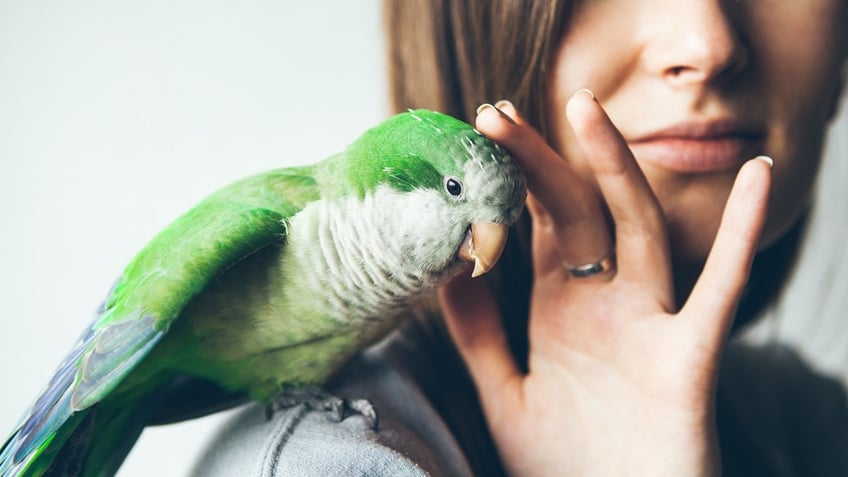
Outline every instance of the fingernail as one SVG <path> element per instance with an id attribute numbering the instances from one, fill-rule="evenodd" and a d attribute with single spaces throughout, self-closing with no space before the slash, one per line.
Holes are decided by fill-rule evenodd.
<path id="1" fill-rule="evenodd" d="M 756 157 L 755 158 L 755 159 L 760 160 L 766 163 L 770 168 L 773 167 L 774 163 L 773 159 L 771 157 L 764 155 L 760 155 Z"/>
<path id="2" fill-rule="evenodd" d="M 502 117 L 508 121 L 513 124 L 517 124 L 510 115 L 503 110 L 508 110 L 514 114 L 516 110 L 515 106 L 509 100 L 503 99 L 495 102 L 495 108 L 500 112 Z"/>
<path id="3" fill-rule="evenodd" d="M 489 108 L 496 109 L 494 106 L 488 103 L 484 103 L 477 107 L 476 113 L 478 116 L 484 111 Z"/>
<path id="4" fill-rule="evenodd" d="M 515 111 L 515 108 L 513 104 L 509 100 L 503 99 L 501 100 L 500 100 L 495 103 L 495 107 L 499 109 L 506 109 L 510 108 Z"/>
<path id="5" fill-rule="evenodd" d="M 484 103 L 477 108 L 476 113 L 478 116 L 484 111 L 490 108 L 495 110 L 501 117 L 512 124 L 516 124 L 516 122 L 509 116 L 496 106 L 494 106 L 488 103 Z M 497 104 L 501 104 L 500 100 Z"/>
<path id="6" fill-rule="evenodd" d="M 577 96 L 579 94 L 585 94 L 592 98 L 594 100 L 596 99 L 594 94 L 590 89 L 586 88 L 582 88 L 578 90 L 571 96 L 573 97 Z"/>

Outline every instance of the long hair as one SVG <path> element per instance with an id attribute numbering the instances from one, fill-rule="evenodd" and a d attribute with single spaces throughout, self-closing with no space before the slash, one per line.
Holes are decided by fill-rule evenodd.
<path id="1" fill-rule="evenodd" d="M 384 18 L 386 26 L 391 104 L 396 111 L 421 107 L 436 109 L 468 121 L 474 118 L 476 109 L 481 103 L 510 99 L 536 128 L 545 133 L 544 113 L 549 76 L 547 72 L 568 16 L 570 2 L 556 1 L 516 2 L 512 1 L 387 0 L 384 4 Z"/>
<path id="2" fill-rule="evenodd" d="M 384 19 L 387 36 L 390 100 L 395 113 L 411 108 L 436 109 L 472 123 L 479 104 L 505 99 L 512 101 L 528 121 L 544 135 L 547 131 L 545 109 L 549 86 L 549 71 L 560 38 L 570 15 L 571 2 L 550 0 L 529 2 L 476 0 L 384 0 Z M 499 290 L 513 290 L 502 296 L 506 322 L 516 325 L 516 333 L 509 333 L 518 354 L 522 355 L 526 344 L 522 344 L 526 329 L 526 312 L 532 275 L 529 265 L 529 221 L 526 215 L 514 229 L 502 259 L 489 278 L 490 285 Z"/>
<path id="3" fill-rule="evenodd" d="M 541 0 L 526 2 L 503 0 L 383 0 L 391 106 L 396 113 L 413 107 L 435 109 L 471 122 L 480 103 L 507 99 L 513 102 L 528 122 L 550 139 L 546 118 L 550 73 L 558 44 L 568 25 L 573 6 L 571 1 Z M 503 472 L 485 462 L 497 462 L 491 443 L 485 436 L 485 423 L 474 395 L 474 388 L 447 336 L 435 304 L 432 300 L 419 313 L 419 323 L 433 340 L 428 345 L 439 350 L 433 366 L 439 366 L 439 382 L 426 389 L 460 442 L 477 474 L 496 475 Z M 532 280 L 529 218 L 525 215 L 511 235 L 501 261 L 486 278 L 499 298 L 504 323 L 512 350 L 519 364 L 526 366 L 528 310 Z M 801 220 L 792 230 L 768 249 L 759 253 L 752 268 L 752 279 L 740 306 L 736 325 L 746 324 L 776 297 L 792 265 L 804 224 Z"/>
<path id="4" fill-rule="evenodd" d="M 508 99 L 513 102 L 527 120 L 543 134 L 547 132 L 544 115 L 550 76 L 547 72 L 569 16 L 571 1 L 542 1 L 526 2 L 487 0 L 383 0 L 391 106 L 396 113 L 411 108 L 426 108 L 441 111 L 472 123 L 480 103 Z M 416 325 L 420 327 L 433 361 L 430 366 L 438 370 L 439 382 L 428 382 L 426 375 L 419 376 L 422 386 L 456 437 L 476 475 L 504 475 L 490 438 L 474 388 L 458 354 L 451 344 L 434 299 L 430 299 L 417 313 Z M 525 361 L 527 352 L 527 311 L 532 280 L 529 245 L 529 219 L 525 216 L 512 231 L 505 251 L 496 268 L 486 276 L 499 299 L 512 350 L 521 364 Z"/>

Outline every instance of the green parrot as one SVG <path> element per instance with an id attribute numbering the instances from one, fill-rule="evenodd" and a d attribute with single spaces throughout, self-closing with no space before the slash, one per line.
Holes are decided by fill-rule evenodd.
<path id="1" fill-rule="evenodd" d="M 505 151 L 464 122 L 434 111 L 416 110 L 394 116 L 363 134 L 343 152 L 309 166 L 283 168 L 243 179 L 216 192 L 165 228 L 130 262 L 89 326 L 0 450 L 0 476 L 78 475 L 113 476 L 146 424 L 162 418 L 166 402 L 176 402 L 173 420 L 196 416 L 227 405 L 226 398 L 248 398 L 273 407 L 301 402 L 323 405 L 321 392 L 297 394 L 300 389 L 318 389 L 345 361 L 398 326 L 410 306 L 474 262 L 473 276 L 487 272 L 501 256 L 509 229 L 522 212 L 527 188 L 516 164 Z M 368 413 L 367 404 L 356 407 Z"/>

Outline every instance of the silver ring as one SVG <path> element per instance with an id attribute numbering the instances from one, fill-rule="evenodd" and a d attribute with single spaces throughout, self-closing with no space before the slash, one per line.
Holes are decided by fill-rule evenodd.
<path id="1" fill-rule="evenodd" d="M 615 268 L 614 254 L 610 253 L 597 262 L 593 262 L 578 266 L 571 265 L 565 262 L 563 264 L 564 266 L 574 278 L 586 278 L 599 275 L 604 275 L 612 272 Z"/>

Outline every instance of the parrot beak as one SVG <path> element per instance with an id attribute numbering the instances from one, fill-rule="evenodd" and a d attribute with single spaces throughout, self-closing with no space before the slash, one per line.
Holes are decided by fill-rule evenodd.
<path id="1" fill-rule="evenodd" d="M 486 273 L 497 263 L 504 249 L 507 240 L 509 225 L 490 222 L 476 222 L 471 225 L 469 232 L 459 251 L 459 257 L 475 264 L 471 277 L 477 277 Z"/>

